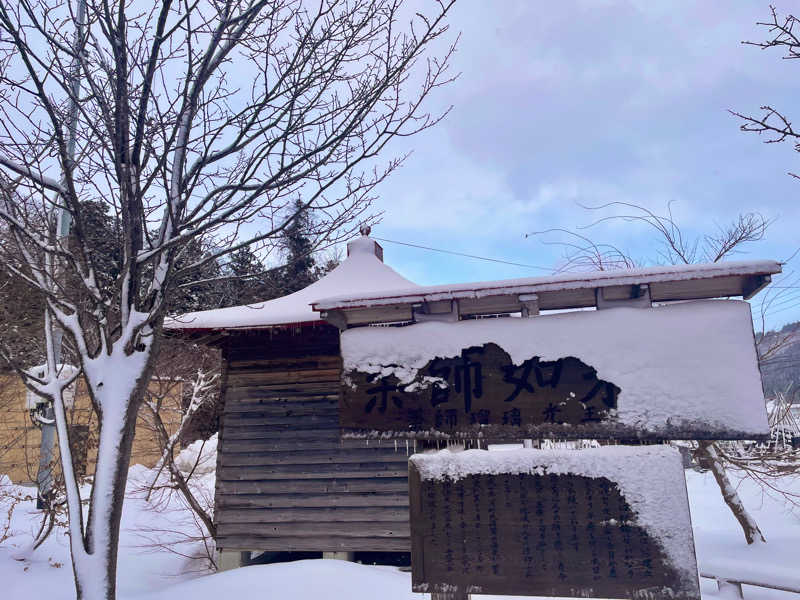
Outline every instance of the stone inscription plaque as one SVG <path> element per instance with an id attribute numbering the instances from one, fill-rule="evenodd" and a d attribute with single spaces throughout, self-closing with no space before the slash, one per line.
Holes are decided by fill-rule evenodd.
<path id="1" fill-rule="evenodd" d="M 352 370 L 344 373 L 340 409 L 341 425 L 345 431 L 378 432 L 398 432 L 409 437 L 432 437 L 443 434 L 453 437 L 469 437 L 477 434 L 494 438 L 519 438 L 539 430 L 563 430 L 565 424 L 584 437 L 602 429 L 611 410 L 616 408 L 620 389 L 611 382 L 600 379 L 595 369 L 572 356 L 546 362 L 535 356 L 515 365 L 504 350 L 494 343 L 462 349 L 459 356 L 435 358 L 422 368 L 413 382 L 401 384 L 395 375 L 384 376 Z"/>
<path id="2" fill-rule="evenodd" d="M 457 479 L 423 480 L 411 462 L 410 487 L 413 587 L 414 592 L 441 592 L 455 589 L 466 593 L 485 594 L 615 598 L 700 598 L 697 579 L 674 567 L 665 555 L 661 545 L 644 528 L 615 483 L 604 477 L 596 478 L 574 475 L 505 474 L 499 475 L 477 474 Z"/>

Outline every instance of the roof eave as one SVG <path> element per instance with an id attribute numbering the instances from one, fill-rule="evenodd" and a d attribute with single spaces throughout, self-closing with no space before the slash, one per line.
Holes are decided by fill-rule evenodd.
<path id="1" fill-rule="evenodd" d="M 280 323 L 226 326 L 192 327 L 185 326 L 179 327 L 171 327 L 165 326 L 164 331 L 169 335 L 187 337 L 193 338 L 198 336 L 219 334 L 217 335 L 222 336 L 232 333 L 242 331 L 280 329 L 286 329 L 324 325 L 329 325 L 329 323 L 323 319 Z"/>
<path id="2" fill-rule="evenodd" d="M 551 310 L 589 308 L 597 306 L 597 297 L 601 290 L 605 300 L 625 300 L 638 298 L 646 287 L 651 301 L 666 302 L 731 297 L 751 298 L 771 282 L 771 275 L 781 271 L 781 263 L 762 261 L 737 265 L 733 268 L 721 265 L 716 269 L 711 265 L 700 266 L 694 270 L 685 268 L 661 272 L 639 270 L 630 273 L 614 272 L 605 277 L 596 276 L 554 281 L 541 280 L 521 283 L 511 279 L 507 285 L 503 281 L 454 286 L 454 290 L 447 290 L 445 286 L 429 286 L 407 293 L 376 295 L 361 297 L 324 299 L 312 305 L 324 318 L 346 321 L 349 325 L 412 320 L 416 307 L 427 313 L 454 310 L 451 304 L 458 303 L 458 315 L 481 315 L 520 312 L 534 300 L 539 310 Z"/>

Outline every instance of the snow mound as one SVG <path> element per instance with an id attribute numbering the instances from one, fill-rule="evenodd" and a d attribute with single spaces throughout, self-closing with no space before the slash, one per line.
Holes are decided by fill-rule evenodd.
<path id="1" fill-rule="evenodd" d="M 182 450 L 175 459 L 175 464 L 184 474 L 205 475 L 215 472 L 216 465 L 218 434 L 215 434 L 207 440 L 197 440 Z"/>
<path id="2" fill-rule="evenodd" d="M 406 600 L 428 598 L 423 594 L 410 593 L 410 574 L 399 572 L 396 568 L 367 566 L 338 560 L 304 560 L 282 564 L 251 566 L 217 574 L 180 584 L 155 593 L 142 596 L 140 600 L 172 600 L 176 598 L 191 598 L 195 600 L 217 600 L 221 598 L 252 599 L 268 597 L 283 600 L 366 600 Z"/>

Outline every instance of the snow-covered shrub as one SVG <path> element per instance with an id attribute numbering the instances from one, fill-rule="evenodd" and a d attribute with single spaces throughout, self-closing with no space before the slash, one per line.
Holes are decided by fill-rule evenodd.
<path id="1" fill-rule="evenodd" d="M 214 532 L 210 530 L 208 524 L 213 517 L 217 436 L 213 435 L 209 440 L 197 440 L 181 451 L 173 461 L 185 483 L 185 489 L 176 484 L 174 472 L 162 465 L 149 469 L 139 465 L 131 469 L 129 477 L 133 484 L 129 488 L 129 495 L 146 501 L 148 510 L 160 514 L 165 518 L 147 519 L 138 529 L 138 534 L 143 540 L 143 546 L 158 551 L 165 550 L 189 559 L 190 563 L 186 570 L 206 572 L 216 570 Z"/>

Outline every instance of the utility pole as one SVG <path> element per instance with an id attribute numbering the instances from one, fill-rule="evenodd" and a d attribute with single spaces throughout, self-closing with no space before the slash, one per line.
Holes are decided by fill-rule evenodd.
<path id="1" fill-rule="evenodd" d="M 76 27 L 72 48 L 74 54 L 70 68 L 69 81 L 70 94 L 67 127 L 67 135 L 66 162 L 63 166 L 62 185 L 66 185 L 67 172 L 72 170 L 75 158 L 78 114 L 78 100 L 80 92 L 80 62 L 78 57 L 82 51 L 84 32 L 84 22 L 86 18 L 86 0 L 78 0 Z M 53 404 L 49 402 L 31 414 L 41 430 L 41 439 L 37 483 L 38 490 L 37 509 L 49 509 L 52 495 L 53 479 L 52 470 L 54 459 L 56 428 Z M 71 214 L 62 198 L 57 194 L 56 209 L 56 233 L 59 243 L 67 243 L 71 225 Z M 53 337 L 56 370 L 58 370 L 62 355 L 63 330 L 56 325 Z M 54 276 L 59 277 L 59 269 L 56 263 Z"/>

